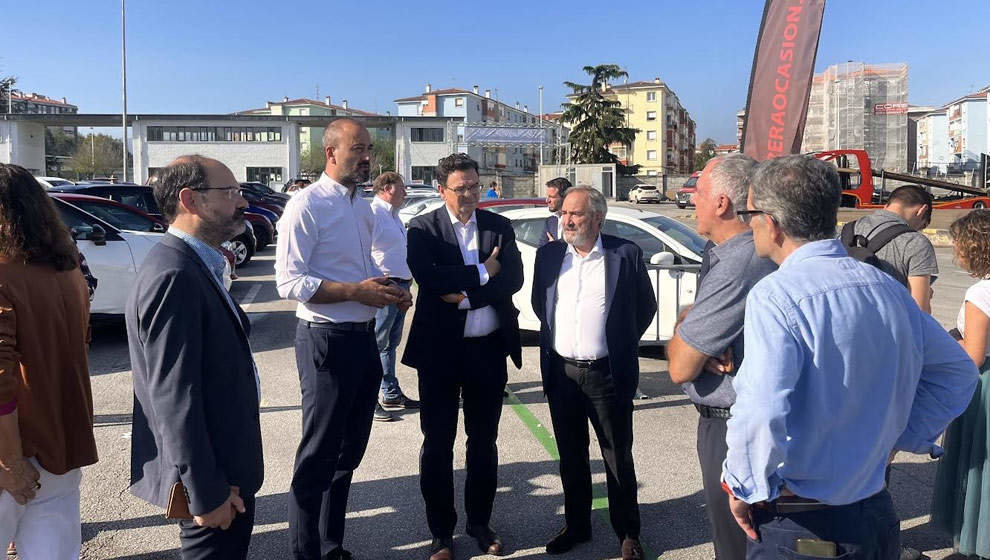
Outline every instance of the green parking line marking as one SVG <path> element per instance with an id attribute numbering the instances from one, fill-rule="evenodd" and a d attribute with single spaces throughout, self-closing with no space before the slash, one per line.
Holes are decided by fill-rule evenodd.
<path id="1" fill-rule="evenodd" d="M 554 461 L 559 461 L 560 457 L 554 438 L 546 427 L 536 417 L 528 407 L 520 401 L 513 391 L 506 388 L 507 399 L 511 408 L 530 432 L 547 452 Z M 607 491 L 604 486 L 596 483 L 593 487 L 593 495 L 592 510 L 597 512 L 600 518 L 611 528 L 611 522 L 608 515 Z M 641 534 L 640 541 L 647 558 L 659 558 L 647 544 Z"/>

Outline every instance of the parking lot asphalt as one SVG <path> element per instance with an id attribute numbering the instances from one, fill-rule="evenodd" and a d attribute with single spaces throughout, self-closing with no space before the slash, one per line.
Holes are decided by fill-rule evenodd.
<path id="1" fill-rule="evenodd" d="M 81 498 L 82 509 L 83 559 L 143 559 L 178 558 L 178 530 L 174 523 L 165 520 L 162 511 L 128 494 L 131 407 L 131 376 L 123 325 L 118 323 L 96 326 L 89 356 L 95 406 L 95 429 L 100 455 L 100 463 L 84 469 Z M 644 348 L 641 358 L 641 389 L 649 398 L 635 402 L 634 443 L 644 543 L 651 557 L 691 560 L 713 558 L 695 448 L 696 412 L 679 388 L 670 381 L 661 350 Z M 261 420 L 265 450 L 266 481 L 258 496 L 256 524 L 249 557 L 261 559 L 288 557 L 287 495 L 301 423 L 299 387 L 293 351 L 294 304 L 279 299 L 273 283 L 273 248 L 268 248 L 241 270 L 231 292 L 244 306 L 254 326 L 251 341 L 262 380 Z M 545 558 L 544 544 L 563 524 L 563 501 L 546 401 L 541 388 L 535 336 L 524 336 L 523 369 L 509 368 L 509 395 L 504 404 L 499 436 L 499 487 L 492 524 L 501 535 L 513 558 Z M 430 540 L 418 483 L 419 423 L 416 411 L 403 411 L 395 422 L 375 424 L 365 458 L 357 471 L 351 491 L 345 545 L 359 559 L 426 559 Z M 901 453 L 895 461 L 890 488 L 902 520 L 902 541 L 937 560 L 951 555 L 951 539 L 927 527 L 936 463 L 928 459 Z M 596 492 L 593 541 L 559 557 L 565 559 L 618 558 L 618 544 L 607 522 L 604 469 L 592 431 L 592 464 Z M 951 263 L 950 249 L 937 250 L 942 273 L 935 287 L 934 314 L 944 326 L 952 326 L 966 287 L 975 282 Z M 454 540 L 457 559 L 484 558 L 472 540 L 460 533 Z M 398 376 L 404 391 L 414 398 L 418 395 L 415 370 L 399 365 Z M 459 434 L 454 458 L 459 497 L 463 493 L 464 435 Z M 675 216 L 686 213 L 669 204 L 648 208 Z M 459 503 L 459 530 L 463 529 L 463 505 Z"/>

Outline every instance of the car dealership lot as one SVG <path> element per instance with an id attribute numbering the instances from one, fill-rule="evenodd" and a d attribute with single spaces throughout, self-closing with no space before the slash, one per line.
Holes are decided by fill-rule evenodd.
<path id="1" fill-rule="evenodd" d="M 102 324 L 95 327 L 90 359 L 100 463 L 85 469 L 82 487 L 83 558 L 178 559 L 177 527 L 163 519 L 162 512 L 127 493 L 132 395 L 126 340 L 120 324 Z M 678 559 L 708 559 L 712 556 L 695 452 L 696 411 L 666 374 L 666 363 L 657 349 L 644 349 L 641 389 L 652 398 L 636 401 L 634 451 L 639 479 L 644 542 L 654 555 Z M 244 305 L 253 325 L 251 341 L 262 379 L 262 427 L 265 446 L 266 480 L 258 498 L 257 520 L 250 557 L 277 558 L 287 556 L 287 494 L 300 425 L 299 391 L 292 345 L 295 322 L 292 303 L 278 299 L 273 282 L 273 252 L 270 246 L 239 272 L 231 293 Z M 547 448 L 553 446 L 547 406 L 541 391 L 536 340 L 530 335 L 524 338 L 523 370 L 508 369 L 510 396 L 503 409 L 500 436 L 500 484 L 493 522 L 514 558 L 544 558 L 544 542 L 563 525 L 561 488 L 556 464 Z M 359 559 L 425 559 L 429 540 L 418 483 L 418 453 L 421 440 L 417 412 L 401 412 L 398 422 L 374 424 L 369 448 L 352 487 L 345 545 Z M 891 490 L 903 520 L 903 542 L 939 559 L 949 554 L 951 541 L 925 526 L 936 464 L 923 457 L 901 455 L 895 461 Z M 943 272 L 936 286 L 935 313 L 944 326 L 952 324 L 964 291 L 973 281 L 952 265 L 949 249 L 937 250 Z M 594 541 L 560 557 L 566 559 L 615 558 L 619 548 L 607 522 L 604 500 L 595 500 Z M 459 535 L 455 541 L 457 559 L 482 557 L 471 539 Z M 415 372 L 401 365 L 397 371 L 404 390 L 414 397 L 418 395 Z M 591 454 L 597 496 L 604 493 L 604 472 L 599 452 L 593 448 Z M 454 458 L 460 493 L 463 485 L 463 433 Z M 690 213 L 668 204 L 655 207 L 662 213 L 683 219 Z"/>

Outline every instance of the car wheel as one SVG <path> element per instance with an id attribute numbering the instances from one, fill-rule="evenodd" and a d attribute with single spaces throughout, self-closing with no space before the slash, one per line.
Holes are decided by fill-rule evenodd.
<path id="1" fill-rule="evenodd" d="M 677 203 L 677 207 L 680 209 L 685 209 L 686 207 L 686 205 L 681 203 Z"/>
<path id="2" fill-rule="evenodd" d="M 267 247 L 271 242 L 269 236 L 266 231 L 260 231 L 256 230 L 256 250 L 260 251 Z"/>
<path id="3" fill-rule="evenodd" d="M 985 203 L 981 201 L 976 201 L 973 205 L 974 210 L 975 209 L 984 209 L 985 207 Z"/>
<path id="4" fill-rule="evenodd" d="M 253 247 L 242 236 L 238 236 L 230 241 L 232 246 L 231 250 L 235 257 L 235 267 L 240 267 L 250 262 L 255 252 Z"/>

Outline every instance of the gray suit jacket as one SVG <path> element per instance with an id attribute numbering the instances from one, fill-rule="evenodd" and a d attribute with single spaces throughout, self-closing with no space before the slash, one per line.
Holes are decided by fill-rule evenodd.
<path id="1" fill-rule="evenodd" d="M 150 251 L 141 266 L 125 310 L 131 364 L 133 372 L 134 403 L 131 448 L 131 491 L 138 497 L 165 508 L 172 485 L 181 480 L 187 492 L 191 514 L 198 515 L 212 511 L 226 500 L 231 485 L 240 487 L 241 496 L 254 496 L 263 482 L 263 463 L 258 396 L 248 339 L 250 323 L 238 306 L 236 315 L 202 261 L 192 248 L 178 237 L 168 234 Z"/>

